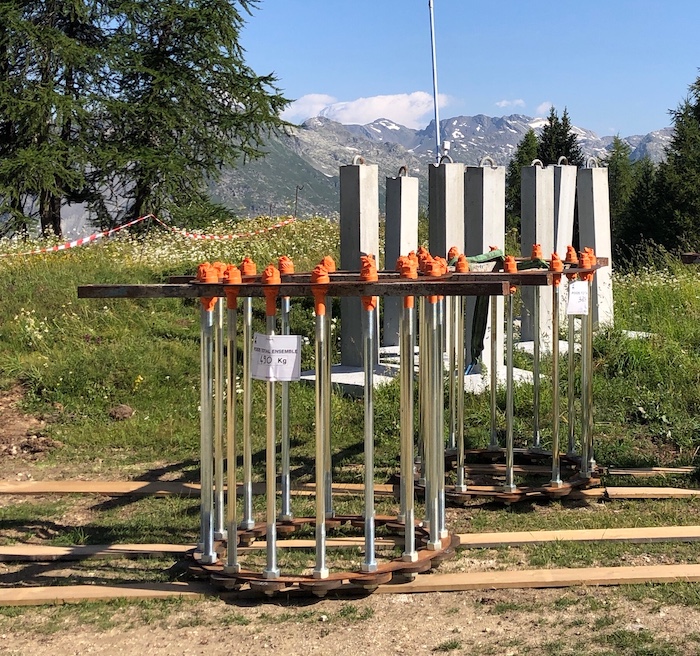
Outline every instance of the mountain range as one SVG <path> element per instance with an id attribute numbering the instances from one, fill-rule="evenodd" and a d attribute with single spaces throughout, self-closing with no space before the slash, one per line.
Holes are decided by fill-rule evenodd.
<path id="1" fill-rule="evenodd" d="M 435 161 L 435 121 L 423 129 L 411 129 L 386 119 L 380 119 L 365 125 L 344 125 L 323 117 L 314 117 L 280 135 L 271 137 L 266 144 L 267 156 L 223 172 L 219 181 L 211 185 L 211 194 L 214 199 L 231 208 L 241 217 L 293 214 L 296 210 L 298 216 L 337 216 L 339 203 L 339 166 L 351 164 L 358 154 L 369 164 L 378 164 L 380 189 L 380 209 L 384 207 L 385 177 L 395 177 L 403 165 L 409 174 L 420 178 L 421 204 L 427 207 L 427 188 L 428 166 Z M 508 163 L 526 132 L 532 128 L 537 134 L 546 123 L 546 119 L 515 114 L 501 117 L 475 116 L 460 116 L 440 121 L 440 140 L 450 142 L 449 155 L 453 161 L 476 167 L 484 157 L 490 157 L 495 164 L 504 165 Z M 631 147 L 633 160 L 647 156 L 657 163 L 662 159 L 673 130 L 669 127 L 643 135 L 620 137 Z M 613 140 L 613 136 L 600 137 L 590 130 L 573 127 L 585 156 L 599 159 L 605 156 Z"/>

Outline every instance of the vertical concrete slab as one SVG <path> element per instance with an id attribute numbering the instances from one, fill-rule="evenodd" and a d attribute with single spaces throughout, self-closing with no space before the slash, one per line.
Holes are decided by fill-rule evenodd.
<path id="1" fill-rule="evenodd" d="M 385 269 L 393 270 L 399 256 L 407 254 L 418 247 L 419 178 L 401 175 L 395 178 L 386 178 L 386 225 L 385 248 Z M 385 297 L 383 301 L 383 346 L 399 346 L 399 324 L 401 309 L 403 305 L 402 299 L 398 297 Z"/>
<path id="2" fill-rule="evenodd" d="M 359 270 L 361 254 L 374 254 L 379 260 L 379 220 L 378 165 L 360 163 L 340 167 L 340 268 L 347 270 Z M 341 365 L 356 367 L 362 367 L 362 313 L 360 298 L 342 298 L 341 303 Z"/>
<path id="3" fill-rule="evenodd" d="M 574 216 L 576 196 L 577 167 L 569 165 L 557 165 L 552 167 L 554 171 L 554 238 L 555 250 L 563 260 L 568 245 L 572 245 L 574 241 Z M 544 252 L 546 258 L 552 254 Z"/>
<path id="4" fill-rule="evenodd" d="M 540 164 L 522 168 L 521 177 L 521 252 L 524 257 L 530 257 L 533 244 L 540 244 L 544 257 L 549 257 L 554 247 L 554 167 L 543 168 Z M 533 315 L 535 294 L 539 294 L 539 307 L 540 343 L 544 352 L 551 347 L 551 312 L 552 308 L 551 291 L 547 288 L 523 287 L 522 292 L 521 341 L 532 341 L 534 337 L 534 324 Z"/>
<path id="5" fill-rule="evenodd" d="M 592 247 L 597 256 L 610 258 L 610 266 L 599 269 L 593 281 L 593 322 L 595 328 L 605 325 L 612 325 L 614 320 L 613 305 L 610 214 L 608 168 L 596 168 L 579 169 L 577 186 L 579 219 L 579 228 L 581 247 Z"/>
<path id="6" fill-rule="evenodd" d="M 465 246 L 464 229 L 464 164 L 448 162 L 429 166 L 429 252 L 434 256 L 446 257 L 449 250 L 453 245 L 462 252 Z"/>
<path id="7" fill-rule="evenodd" d="M 465 235 L 465 254 L 471 257 L 488 251 L 492 245 L 501 249 L 505 249 L 505 166 L 482 166 L 465 168 L 465 198 L 464 213 Z M 489 366 L 491 342 L 495 339 L 498 356 L 498 369 L 505 367 L 504 352 L 504 302 L 502 297 L 497 297 L 496 302 L 498 323 L 492 332 L 490 311 L 485 335 L 482 361 Z M 475 297 L 467 297 L 465 331 L 465 341 L 468 356 L 472 337 L 472 325 L 476 301 Z"/>

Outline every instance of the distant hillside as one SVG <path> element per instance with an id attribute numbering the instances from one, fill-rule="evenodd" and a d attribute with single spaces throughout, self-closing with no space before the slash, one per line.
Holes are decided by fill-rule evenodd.
<path id="1" fill-rule="evenodd" d="M 385 178 L 396 176 L 401 166 L 406 166 L 410 174 L 421 178 L 421 204 L 427 205 L 427 167 L 435 161 L 435 124 L 433 120 L 424 130 L 414 130 L 383 118 L 365 125 L 344 125 L 323 117 L 316 117 L 291 130 L 289 134 L 271 139 L 267 146 L 268 156 L 224 172 L 221 181 L 211 187 L 212 196 L 244 217 L 270 213 L 277 215 L 293 212 L 295 194 L 298 185 L 298 216 L 337 216 L 339 203 L 338 183 L 339 167 L 351 163 L 356 155 L 361 155 L 367 163 L 379 165 L 380 207 L 384 205 Z M 450 155 L 454 161 L 474 166 L 479 164 L 483 157 L 490 156 L 499 166 L 507 164 L 525 133 L 531 128 L 538 132 L 545 123 L 545 119 L 517 115 L 490 117 L 484 115 L 456 117 L 440 121 L 441 140 L 450 141 Z M 654 161 L 660 161 L 672 134 L 670 127 L 644 135 L 636 135 L 624 138 L 633 150 L 632 159 L 648 156 Z M 602 158 L 612 142 L 612 137 L 599 137 L 590 130 L 574 127 L 585 155 Z"/>

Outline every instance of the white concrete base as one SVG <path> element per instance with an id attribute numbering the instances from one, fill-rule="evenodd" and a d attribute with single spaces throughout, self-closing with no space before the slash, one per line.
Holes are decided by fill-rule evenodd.
<path id="1" fill-rule="evenodd" d="M 514 343 L 514 349 L 531 355 L 534 355 L 534 341 L 526 341 L 522 342 Z M 569 346 L 568 341 L 560 340 L 559 343 L 559 350 L 560 356 L 568 355 Z M 574 352 L 579 353 L 581 344 L 577 342 L 574 345 Z M 542 355 L 548 355 L 542 351 L 541 351 Z"/>

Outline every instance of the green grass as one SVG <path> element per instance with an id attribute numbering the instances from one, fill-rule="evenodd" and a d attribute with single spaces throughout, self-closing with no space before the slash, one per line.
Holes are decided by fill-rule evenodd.
<path id="1" fill-rule="evenodd" d="M 227 242 L 191 242 L 157 232 L 57 254 L 0 259 L 3 293 L 0 303 L 0 390 L 20 385 L 25 392 L 22 409 L 47 421 L 42 433 L 63 445 L 27 467 L 36 477 L 199 480 L 199 309 L 195 300 L 77 300 L 78 284 L 163 282 L 171 275 L 191 274 L 202 260 L 236 262 L 249 255 L 262 267 L 284 253 L 293 257 L 298 271 L 309 270 L 327 253 L 338 259 L 338 224 L 316 218 L 247 240 Z M 696 271 L 668 257 L 656 268 L 615 275 L 616 328 L 596 335 L 594 347 L 595 446 L 598 463 L 611 466 L 697 465 L 700 448 L 700 283 Z M 46 542 L 59 545 L 135 542 L 195 543 L 199 529 L 198 500 L 190 498 L 56 499 L 0 499 L 0 542 Z M 700 523 L 700 500 L 617 501 L 613 503 L 525 502 L 508 507 L 479 500 L 451 513 L 450 529 L 460 532 L 626 527 Z M 510 567 L 550 567 L 613 564 L 646 556 L 664 562 L 697 562 L 699 554 L 696 545 L 556 544 L 466 553 L 471 558 L 493 559 Z M 187 607 L 183 601 L 71 606 L 43 613 L 37 630 L 49 633 L 81 622 L 107 629 L 115 622 L 158 623 Z M 332 402 L 334 477 L 337 481 L 362 482 L 363 402 L 333 391 Z M 554 604 L 555 611 L 574 607 L 600 614 L 594 626 L 601 653 L 673 655 L 676 647 L 643 634 L 630 635 L 606 615 L 611 607 L 591 593 L 579 597 L 564 593 Z M 376 480 L 384 483 L 397 469 L 400 405 L 398 382 L 375 392 Z M 304 383 L 291 387 L 291 456 L 296 479 L 312 480 L 314 470 L 314 389 Z M 119 561 L 71 566 L 70 576 L 52 582 L 95 580 L 163 581 L 179 575 L 172 562 L 156 560 L 133 564 Z M 695 584 L 621 587 L 619 594 L 635 602 L 700 606 L 700 592 Z M 489 396 L 465 395 L 465 422 L 468 447 L 484 446 L 488 442 Z M 264 385 L 254 387 L 253 442 L 255 480 L 264 481 L 265 414 Z M 516 446 L 526 445 L 531 428 L 533 395 L 530 385 L 518 385 L 515 391 Z M 309 299 L 292 303 L 292 332 L 313 337 L 313 304 Z M 247 624 L 250 618 L 229 608 L 213 619 L 179 617 L 179 627 L 204 622 L 222 626 Z M 359 623 L 373 618 L 370 610 L 346 603 L 328 617 L 332 622 Z M 551 388 L 543 378 L 541 424 L 545 448 L 551 440 Z M 285 615 L 259 615 L 264 622 L 318 622 L 315 610 L 291 610 Z M 287 554 L 280 563 L 288 572 L 308 569 L 309 552 Z M 334 501 L 338 514 L 362 514 L 361 498 L 339 498 Z M 532 607 L 504 600 L 491 609 L 495 614 L 522 613 Z M 109 409 L 123 402 L 136 410 L 131 420 L 114 421 Z M 294 498 L 294 515 L 311 517 L 315 512 L 312 499 Z M 697 485 L 697 478 L 642 480 L 641 484 Z M 0 626 L 8 628 L 12 619 L 30 611 L 0 608 Z M 362 561 L 361 552 L 350 550 L 335 564 L 350 568 Z M 377 514 L 394 514 L 398 508 L 393 499 L 377 502 Z M 254 325 L 259 331 L 264 325 L 264 305 L 254 302 Z M 313 341 L 303 347 L 303 367 L 313 366 Z M 457 639 L 438 644 L 434 651 L 453 651 L 463 648 Z M 622 331 L 639 330 L 654 333 L 649 339 L 631 340 Z M 505 428 L 505 391 L 499 393 L 499 428 Z M 0 252 L 31 249 L 31 245 L 0 243 Z M 566 408 L 567 368 L 562 366 L 562 408 Z M 262 519 L 265 500 L 255 499 L 255 513 Z M 338 324 L 333 337 L 334 357 L 338 361 Z M 251 554 L 248 563 L 258 564 L 265 554 Z M 306 527 L 297 535 L 311 538 L 314 529 Z M 529 356 L 518 354 L 518 363 L 527 365 Z M 259 228 L 260 220 L 238 230 Z M 612 477 L 606 484 L 629 483 Z"/>

